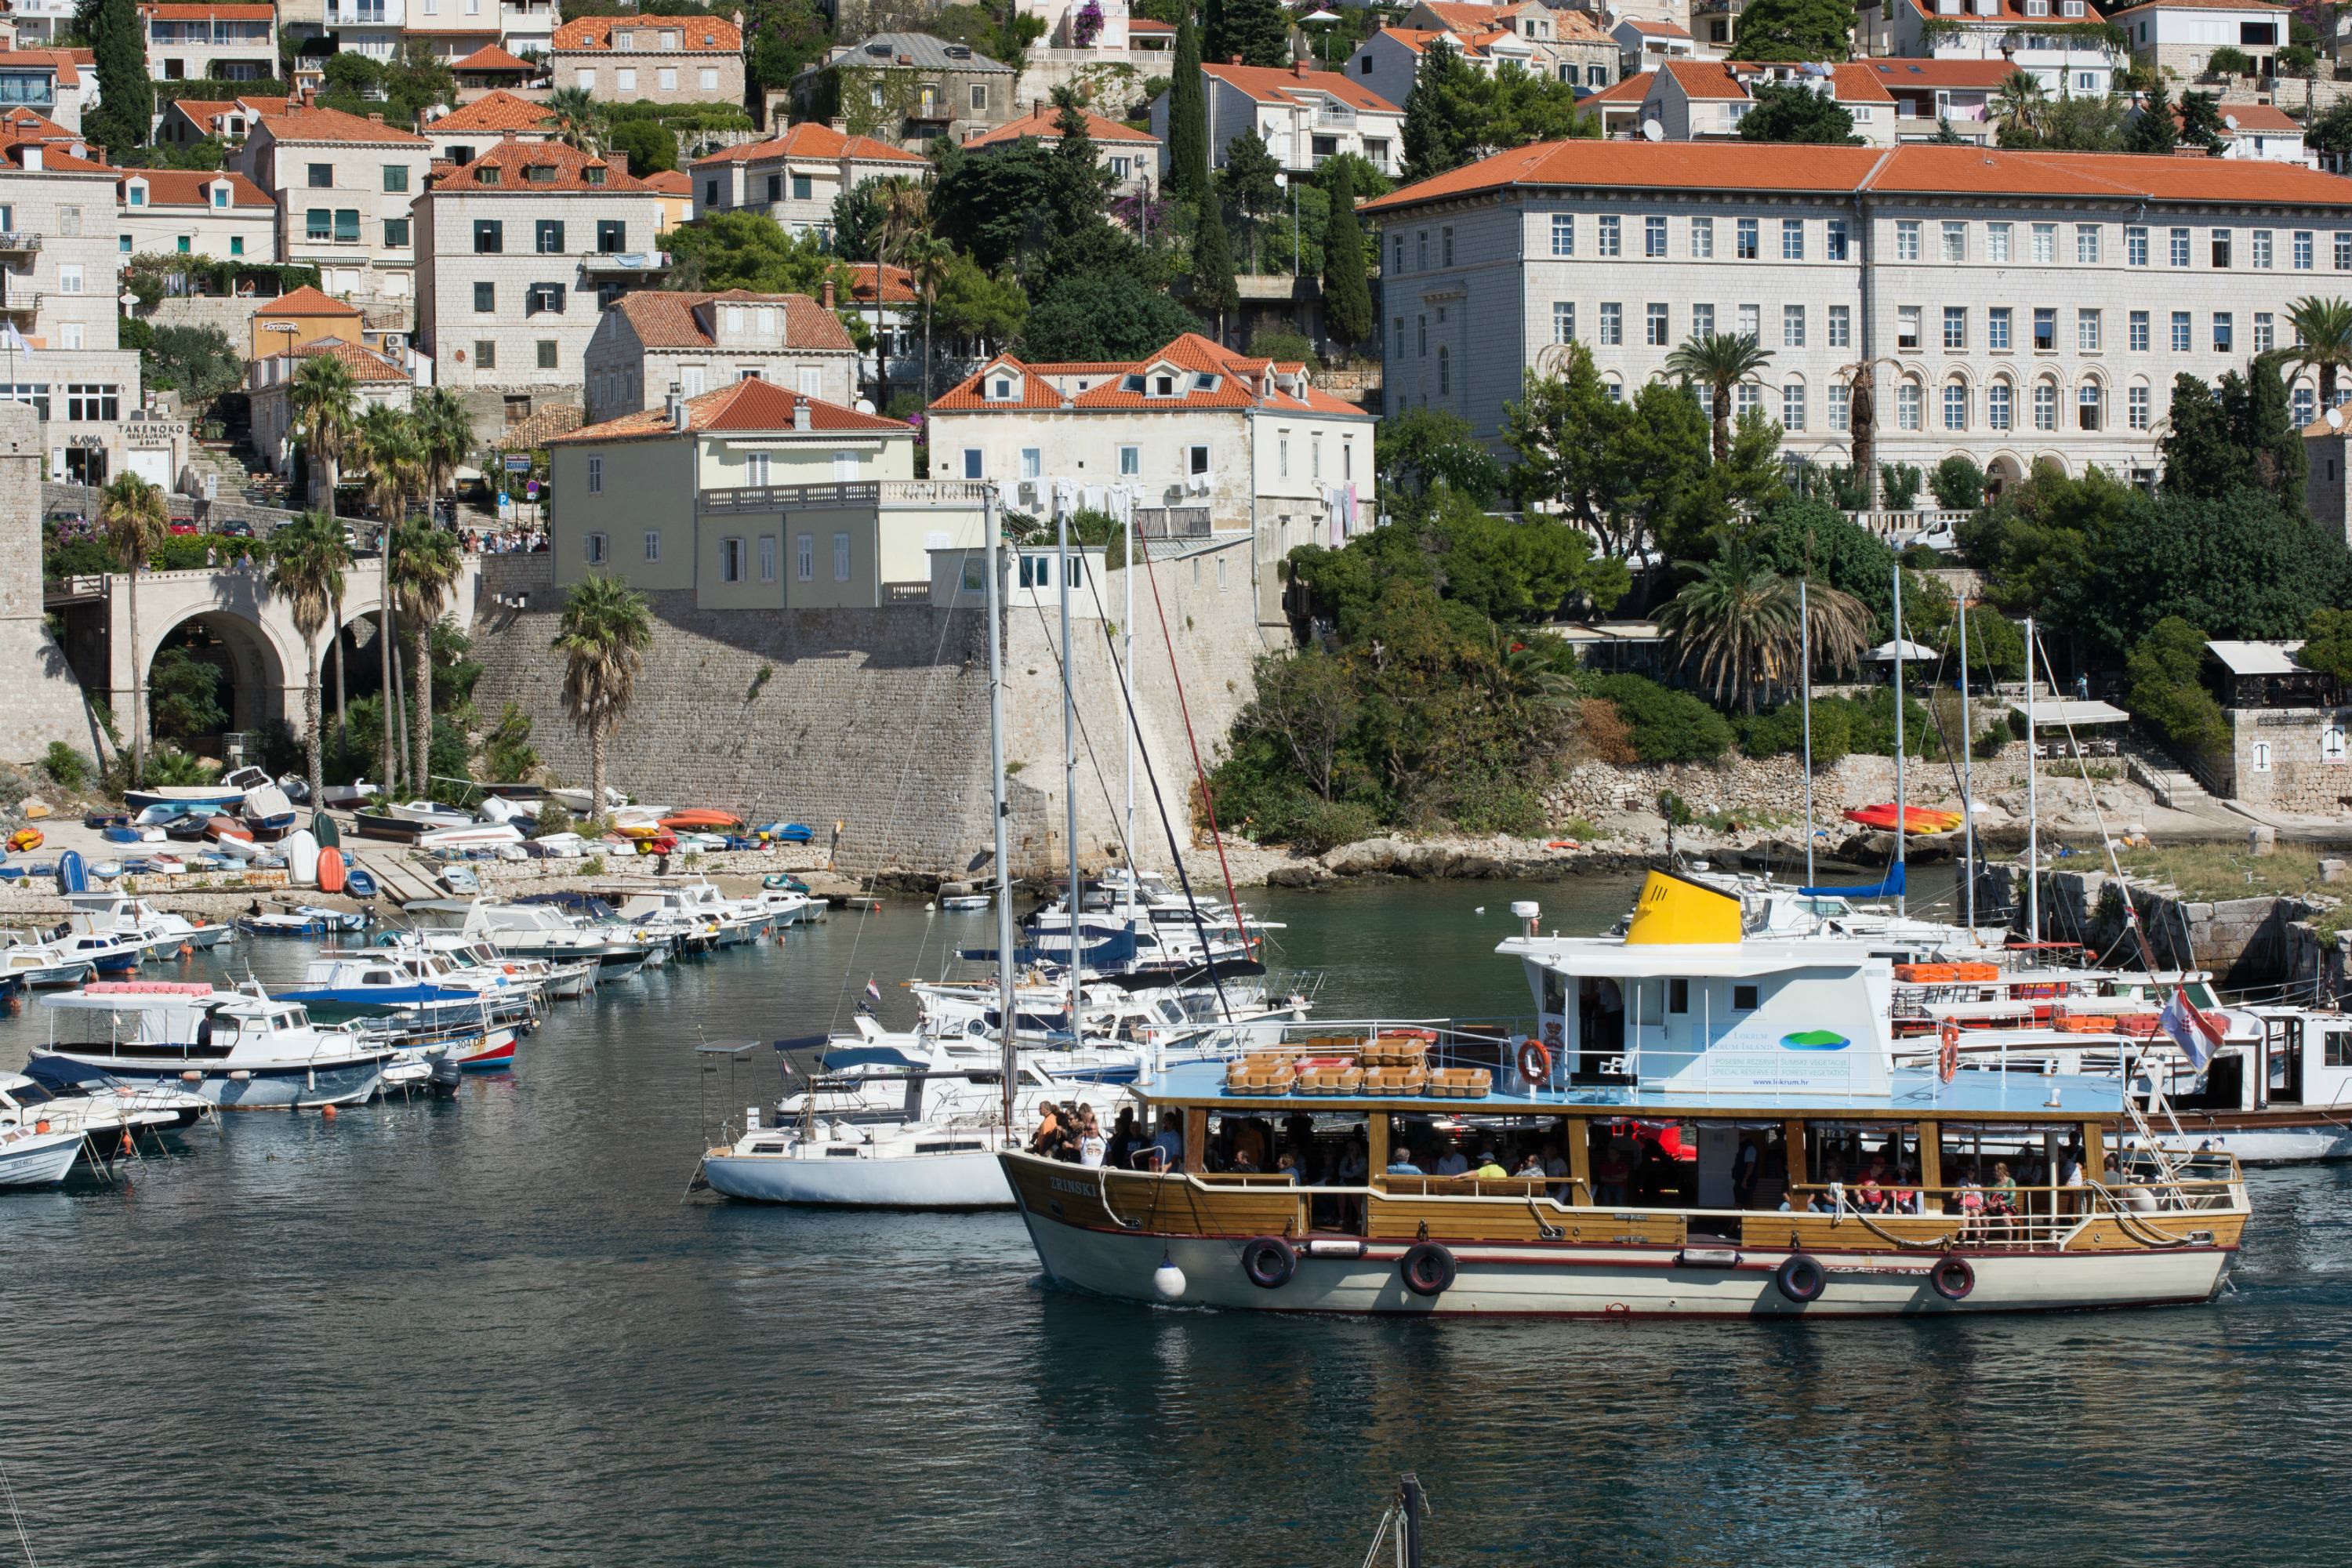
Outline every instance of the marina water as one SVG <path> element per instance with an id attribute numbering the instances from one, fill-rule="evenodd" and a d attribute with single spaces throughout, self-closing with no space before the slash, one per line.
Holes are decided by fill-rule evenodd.
<path id="1" fill-rule="evenodd" d="M 682 1197 L 711 1119 L 775 1097 L 775 1077 L 703 1079 L 695 1045 L 841 1027 L 871 973 L 893 1024 L 910 1015 L 894 984 L 987 938 L 988 916 L 929 915 L 904 904 L 668 968 L 552 1010 L 515 1075 L 468 1081 L 454 1103 L 380 1104 L 326 1119 L 259 1112 L 187 1134 L 184 1155 L 135 1169 L 129 1187 L 0 1197 L 0 1324 L 11 1373 L 0 1454 L 39 1563 L 195 1563 L 1354 1564 L 1400 1470 L 1417 1469 L 1433 1500 L 1432 1563 L 2345 1561 L 2334 1456 L 2352 1415 L 2352 1173 L 2339 1167 L 2253 1173 L 2256 1215 L 2231 1291 L 2209 1307 L 2106 1315 L 1906 1322 L 1478 1322 L 1328 1320 L 1140 1308 L 1045 1289 L 1018 1217 L 803 1213 Z M 1320 1016 L 1526 1014 L 1518 967 L 1492 956 L 1514 898 L 1536 898 L 1562 931 L 1599 931 L 1628 905 L 1630 879 L 1543 884 L 1366 884 L 1246 900 L 1288 925 L 1280 963 L 1325 972 Z M 311 943 L 240 947 L 264 981 L 295 978 Z M 0 1024 L 0 1066 L 15 1067 L 45 1027 L 38 1006 Z"/>

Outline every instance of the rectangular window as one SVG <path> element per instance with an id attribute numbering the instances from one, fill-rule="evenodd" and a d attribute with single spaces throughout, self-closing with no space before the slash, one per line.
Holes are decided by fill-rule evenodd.
<path id="1" fill-rule="evenodd" d="M 1714 255 L 1714 227 L 1712 217 L 1692 217 L 1690 227 L 1690 253 L 1693 258 L 1712 258 Z M 2352 241 L 2352 236 L 2345 236 L 2341 239 Z"/>
<path id="2" fill-rule="evenodd" d="M 1899 220 L 1896 225 L 1896 260 L 1901 261 L 1916 261 L 1920 258 L 1921 222 L 1917 220 Z"/>
<path id="3" fill-rule="evenodd" d="M 541 218 L 535 221 L 534 237 L 534 249 L 537 254 L 561 254 L 564 251 L 565 225 L 562 219 Z"/>
<path id="4" fill-rule="evenodd" d="M 2352 232 L 2339 232 L 2333 236 L 2334 268 L 2337 270 L 2352 270 Z"/>
<path id="5" fill-rule="evenodd" d="M 1784 431 L 1801 432 L 1806 428 L 1807 407 L 1806 388 L 1802 383 L 1792 382 L 1784 384 L 1781 421 Z"/>
<path id="6" fill-rule="evenodd" d="M 2034 223 L 2030 226 L 2030 258 L 2032 265 L 2042 266 L 2054 265 L 2056 225 L 2053 223 Z"/>
<path id="7" fill-rule="evenodd" d="M 1955 382 L 1945 385 L 1942 395 L 1943 426 L 1947 431 L 1957 432 L 1964 431 L 1968 428 L 1969 394 L 1967 386 L 1963 383 Z"/>
<path id="8" fill-rule="evenodd" d="M 626 227 L 625 220 L 612 219 L 599 219 L 596 226 L 596 242 L 598 253 L 607 255 L 619 254 L 626 249 Z"/>
<path id="9" fill-rule="evenodd" d="M 2043 382 L 2033 388 L 2033 420 L 2036 430 L 2053 431 L 2056 427 L 2057 389 L 2053 384 Z"/>
<path id="10" fill-rule="evenodd" d="M 1736 258 L 1743 260 L 1757 259 L 1760 252 L 1760 221 L 1754 218 L 1740 218 L 1736 221 Z"/>
<path id="11" fill-rule="evenodd" d="M 1575 220 L 1571 214 L 1553 214 L 1550 220 L 1550 250 L 1552 255 L 1564 257 L 1575 255 Z M 1402 268 L 1402 238 L 1399 237 L 1396 243 L 1398 270 Z"/>
<path id="12" fill-rule="evenodd" d="M 1211 448 L 1206 444 L 1196 444 L 1187 447 L 1187 468 L 1190 474 L 1195 476 L 1207 475 L 1211 470 Z"/>
<path id="13" fill-rule="evenodd" d="M 2127 392 L 2127 422 L 2130 428 L 2137 430 L 2145 430 L 2150 427 L 2150 390 L 2145 386 L 2133 386 Z"/>
<path id="14" fill-rule="evenodd" d="M 851 582 L 851 536 L 846 532 L 836 532 L 833 538 L 834 580 L 837 583 Z"/>
<path id="15" fill-rule="evenodd" d="M 2096 353 L 2102 349 L 2102 311 L 2095 309 L 2078 309 L 2078 353 Z"/>
<path id="16" fill-rule="evenodd" d="M 2077 224 L 2076 228 L 2076 248 L 2078 264 L 2096 264 L 2100 259 L 2100 226 L 2095 224 Z"/>
<path id="17" fill-rule="evenodd" d="M 563 313 L 565 306 L 565 289 L 563 285 L 557 283 L 535 283 L 528 286 L 526 302 L 526 317 L 543 313 Z"/>
<path id="18" fill-rule="evenodd" d="M 1989 308 L 1987 346 L 1990 351 L 2006 352 L 2011 348 L 2012 309 L 2003 306 Z"/>
<path id="19" fill-rule="evenodd" d="M 1968 312 L 1965 307 L 1946 307 L 1943 310 L 1942 341 L 1944 348 L 1948 351 L 1965 350 L 1968 343 L 1967 319 Z"/>
<path id="20" fill-rule="evenodd" d="M 584 536 L 583 544 L 586 563 L 591 565 L 602 565 L 606 560 L 606 536 L 601 532 L 591 532 Z"/>
<path id="21" fill-rule="evenodd" d="M 331 209 L 310 208 L 305 211 L 305 239 L 315 242 L 329 242 L 331 237 Z"/>
<path id="22" fill-rule="evenodd" d="M 2011 245 L 2012 225 L 2007 222 L 1993 222 L 1987 225 L 1987 253 L 1989 261 L 1998 264 L 2008 264 L 2011 258 Z"/>
<path id="23" fill-rule="evenodd" d="M 1449 268 L 1454 264 L 1454 228 L 1449 226 L 1441 229 L 1441 247 L 1442 258 L 1441 265 Z"/>
<path id="24" fill-rule="evenodd" d="M 489 340 L 477 340 L 474 345 L 475 368 L 478 371 L 494 370 L 497 366 L 496 342 Z"/>
<path id="25" fill-rule="evenodd" d="M 1140 477 L 1140 447 L 1134 445 L 1124 445 L 1118 447 L 1118 473 L 1123 479 Z"/>
<path id="26" fill-rule="evenodd" d="M 2257 311 L 2253 316 L 2251 352 L 2257 355 L 2271 353 L 2275 345 L 2274 320 L 2273 313 Z"/>
<path id="27" fill-rule="evenodd" d="M 2268 230 L 2256 230 L 2252 233 L 2251 259 L 2252 266 L 2258 269 L 2271 269 L 2273 258 L 2273 232 Z"/>
<path id="28" fill-rule="evenodd" d="M 2032 322 L 2032 349 L 2038 353 L 2055 352 L 2055 308 L 2034 308 Z"/>
<path id="29" fill-rule="evenodd" d="M 1783 308 L 1783 346 L 1789 348 L 1803 348 L 1806 343 L 1806 308 L 1801 304 L 1789 304 Z"/>
<path id="30" fill-rule="evenodd" d="M 2142 226 L 2130 226 L 2125 229 L 2126 266 L 2144 267 L 2148 266 L 2148 229 Z"/>
<path id="31" fill-rule="evenodd" d="M 1898 428 L 1905 431 L 1918 431 L 1922 426 L 1922 390 L 1916 383 L 1904 382 L 1897 386 Z"/>
<path id="32" fill-rule="evenodd" d="M 383 247 L 390 249 L 407 248 L 410 243 L 410 218 L 385 218 L 383 223 Z"/>
<path id="33" fill-rule="evenodd" d="M 739 537 L 727 537 L 720 541 L 720 579 L 726 583 L 739 583 L 744 578 L 744 541 Z"/>
<path id="34" fill-rule="evenodd" d="M 1828 346 L 1834 348 L 1847 348 L 1851 346 L 1851 307 L 1841 304 L 1829 306 Z"/>
<path id="35" fill-rule="evenodd" d="M 1691 307 L 1691 331 L 1694 336 L 1703 337 L 1713 334 L 1716 328 L 1716 307 L 1711 303 L 1694 303 Z"/>
<path id="36" fill-rule="evenodd" d="M 2148 353 L 2150 346 L 2150 313 L 2146 310 L 2133 310 L 2128 313 L 2127 331 L 2129 351 L 2137 353 Z"/>
<path id="37" fill-rule="evenodd" d="M 604 460 L 602 455 L 590 455 L 586 461 L 586 488 L 589 494 L 601 494 L 603 489 Z"/>
<path id="38" fill-rule="evenodd" d="M 814 581 L 814 535 L 803 533 L 797 536 L 795 565 L 797 580 L 803 582 Z"/>
<path id="39" fill-rule="evenodd" d="M 2210 232 L 2210 265 L 2217 269 L 2226 269 L 2231 266 L 2232 230 L 2224 228 L 2215 228 Z"/>
<path id="40" fill-rule="evenodd" d="M 1842 381 L 1833 381 L 1827 389 L 1829 427 L 1834 431 L 1845 431 L 1850 428 L 1851 390 L 1849 384 Z"/>
<path id="41" fill-rule="evenodd" d="M 491 219 L 476 219 L 474 226 L 474 253 L 478 254 L 501 254 L 503 249 L 502 237 L 503 227 L 502 220 Z"/>
<path id="42" fill-rule="evenodd" d="M 1403 235 L 1400 234 L 1394 237 L 1393 247 L 1393 260 L 1391 271 L 1401 274 L 1405 270 L 1405 240 Z"/>
<path id="43" fill-rule="evenodd" d="M 1019 455 L 1019 477 L 1025 479 L 1036 479 L 1042 478 L 1042 448 L 1021 448 Z"/>
<path id="44" fill-rule="evenodd" d="M 2310 231 L 2294 231 L 2292 241 L 2292 266 L 2294 270 L 2310 270 L 2314 268 L 2314 234 Z"/>
<path id="45" fill-rule="evenodd" d="M 2233 318 L 2231 312 L 2214 312 L 2212 319 L 2212 336 L 2213 353 L 2226 354 L 2234 353 L 2234 331 Z"/>
<path id="46" fill-rule="evenodd" d="M 2078 428 L 2086 431 L 2098 431 L 2102 426 L 2102 392 L 2095 383 L 2085 383 L 2078 389 Z"/>
<path id="47" fill-rule="evenodd" d="M 2168 263 L 2175 268 L 2187 268 L 2189 264 L 2190 231 L 2185 227 L 2173 227 L 2168 234 Z"/>
<path id="48" fill-rule="evenodd" d="M 1804 223 L 1801 219 L 1789 218 L 1781 221 L 1781 258 L 1788 260 L 1802 260 L 1805 256 Z M 1802 428 L 1800 425 L 1791 428 Z"/>
<path id="49" fill-rule="evenodd" d="M 1666 346 L 1671 342 L 1668 305 L 1653 302 L 1645 307 L 1645 342 L 1652 346 Z"/>
<path id="50" fill-rule="evenodd" d="M 766 583 L 775 582 L 778 576 L 777 541 L 775 535 L 761 535 L 759 539 L 759 555 L 760 581 Z"/>
<path id="51" fill-rule="evenodd" d="M 1843 262 L 1849 258 L 1849 232 L 1846 219 L 1837 218 L 1828 220 L 1826 226 L 1825 253 L 1828 259 L 1833 262 Z"/>
<path id="52" fill-rule="evenodd" d="M 2007 431 L 2011 428 L 2012 416 L 2011 397 L 2012 389 L 2007 382 L 1996 382 L 1988 389 L 1988 421 L 1990 427 L 1997 431 Z"/>
<path id="53" fill-rule="evenodd" d="M 1652 216 L 1644 218 L 1644 256 L 1650 258 L 1664 258 L 1667 253 L 1667 231 L 1666 219 L 1662 216 Z"/>
<path id="54" fill-rule="evenodd" d="M 676 67 L 665 67 L 656 68 L 656 84 L 659 90 L 669 92 L 677 91 L 677 72 Z"/>
<path id="55" fill-rule="evenodd" d="M 2170 317 L 2170 350 L 2176 353 L 2186 353 L 2191 352 L 2191 319 L 2189 311 L 2173 311 Z"/>
<path id="56" fill-rule="evenodd" d="M 1622 304 L 1614 302 L 1603 302 L 1600 308 L 1600 342 L 1605 346 L 1620 346 L 1622 341 Z"/>
<path id="57" fill-rule="evenodd" d="M 1920 348 L 1922 309 L 1916 306 L 1904 306 L 1897 309 L 1896 345 L 1899 350 L 1916 350 Z"/>
<path id="58" fill-rule="evenodd" d="M 1599 220 L 1599 254 L 1605 258 L 1618 257 L 1622 251 L 1621 219 L 1615 216 L 1603 216 Z"/>
<path id="59" fill-rule="evenodd" d="M 336 209 L 334 216 L 334 240 L 339 243 L 356 243 L 362 238 L 359 209 Z"/>
<path id="60" fill-rule="evenodd" d="M 58 291 L 65 295 L 80 295 L 83 291 L 83 268 L 78 264 L 60 264 L 58 269 Z"/>
<path id="61" fill-rule="evenodd" d="M 1962 263 L 1968 258 L 1966 243 L 1967 225 L 1962 221 L 1944 221 L 1941 226 L 1941 259 L 1948 264 Z"/>
<path id="62" fill-rule="evenodd" d="M 1576 307 L 1573 301 L 1554 301 L 1552 311 L 1553 342 L 1567 343 L 1576 341 Z"/>
<path id="63" fill-rule="evenodd" d="M 245 255 L 245 237 L 240 236 L 233 236 L 230 239 L 230 254 L 234 257 L 241 257 Z"/>
<path id="64" fill-rule="evenodd" d="M 307 165 L 307 184 L 309 188 L 319 189 L 331 188 L 333 184 L 332 164 L 313 163 Z"/>
<path id="65" fill-rule="evenodd" d="M 552 370 L 558 368 L 558 342 L 552 340 L 539 340 L 536 343 L 537 368 L 543 370 Z"/>
<path id="66" fill-rule="evenodd" d="M 400 194 L 408 192 L 410 171 L 406 165 L 394 163 L 383 165 L 383 190 L 389 194 Z"/>
<path id="67" fill-rule="evenodd" d="M 660 546 L 661 535 L 658 530 L 646 531 L 643 538 L 644 558 L 647 563 L 658 563 L 660 557 Z"/>

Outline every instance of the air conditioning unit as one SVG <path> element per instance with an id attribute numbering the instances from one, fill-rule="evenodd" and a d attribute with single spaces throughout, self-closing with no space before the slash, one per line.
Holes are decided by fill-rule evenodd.
<path id="1" fill-rule="evenodd" d="M 1017 481 L 1016 489 L 1016 498 L 1020 505 L 1026 509 L 1034 509 L 1042 504 L 1040 498 L 1043 487 L 1041 481 L 1030 479 Z"/>

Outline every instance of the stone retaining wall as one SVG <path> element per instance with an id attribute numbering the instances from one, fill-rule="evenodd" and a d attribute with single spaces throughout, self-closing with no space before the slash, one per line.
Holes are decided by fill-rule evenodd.
<path id="1" fill-rule="evenodd" d="M 2271 895 L 2211 902 L 2189 900 L 2167 891 L 2134 886 L 2128 893 L 2157 967 L 2211 969 L 2220 984 L 2234 988 L 2278 984 L 2295 972 L 2298 952 L 2295 923 L 2308 919 L 2317 908 L 2297 898 Z M 2136 968 L 2140 959 L 2126 921 L 2121 890 L 2113 878 L 2103 872 L 2043 872 L 2040 894 L 2040 941 L 2083 942 L 2093 963 L 2107 961 Z M 2310 959 L 2300 960 L 2307 976 Z"/>

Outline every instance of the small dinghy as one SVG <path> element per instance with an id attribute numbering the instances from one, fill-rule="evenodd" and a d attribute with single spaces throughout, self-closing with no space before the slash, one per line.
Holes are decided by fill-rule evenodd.
<path id="1" fill-rule="evenodd" d="M 338 910 L 314 906 L 299 906 L 292 910 L 270 911 L 260 915 L 241 917 L 236 922 L 239 929 L 256 936 L 312 936 L 362 930 L 367 923 L 367 916 L 362 912 Z"/>
<path id="2" fill-rule="evenodd" d="M 379 896 L 379 887 L 372 874 L 363 868 L 349 868 L 344 874 L 344 891 L 350 897 L 360 900 L 372 900 Z"/>

